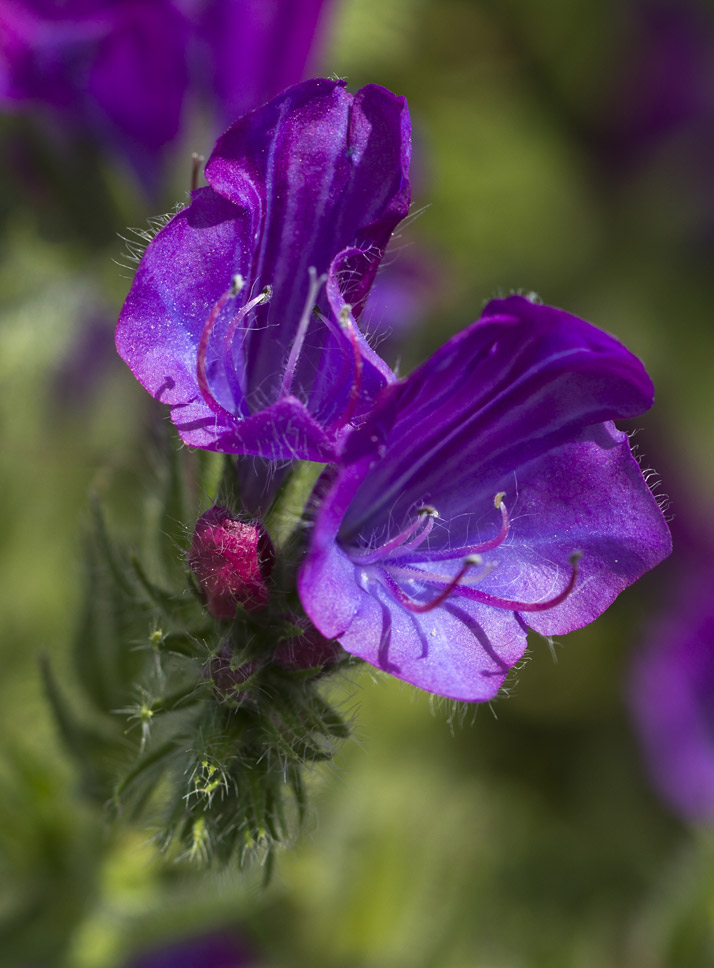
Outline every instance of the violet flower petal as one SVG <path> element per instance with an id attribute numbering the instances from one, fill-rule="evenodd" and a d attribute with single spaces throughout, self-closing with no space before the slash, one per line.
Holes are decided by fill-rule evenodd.
<path id="1" fill-rule="evenodd" d="M 405 101 L 374 85 L 350 96 L 339 81 L 315 80 L 299 85 L 237 122 L 219 141 L 205 171 L 211 187 L 194 192 L 192 206 L 177 215 L 150 244 L 141 263 L 118 324 L 116 340 L 119 353 L 151 394 L 174 407 L 173 417 L 184 441 L 195 446 L 278 459 L 332 460 L 348 427 L 339 419 L 352 405 L 351 420 L 361 419 L 379 390 L 394 377 L 356 330 L 351 337 L 339 324 L 339 314 L 348 301 L 357 318 L 392 230 L 409 207 L 409 127 Z M 207 321 L 239 275 L 244 287 L 218 311 L 204 355 L 209 398 L 200 385 L 197 368 Z M 314 299 L 323 319 L 314 318 L 309 304 L 310 270 L 327 275 L 327 286 Z M 285 375 L 290 351 L 306 311 L 309 324 L 289 380 Z M 256 305 L 236 329 L 241 310 L 267 286 L 272 294 L 266 305 Z M 359 382 L 355 378 L 355 351 L 361 360 Z"/>
<path id="2" fill-rule="evenodd" d="M 653 389 L 641 363 L 617 341 L 571 315 L 514 297 L 488 306 L 481 320 L 455 337 L 410 377 L 384 391 L 370 419 L 350 436 L 337 467 L 325 477 L 307 558 L 299 574 L 299 591 L 307 614 L 324 635 L 337 638 L 345 649 L 421 688 L 458 699 L 481 700 L 493 697 L 509 669 L 525 651 L 527 627 L 558 635 L 586 624 L 606 609 L 621 590 L 670 553 L 669 529 L 631 454 L 626 436 L 603 420 L 633 415 L 649 407 Z M 418 541 L 417 511 L 430 505 L 439 513 L 424 529 L 425 540 Z M 464 570 L 465 557 L 480 553 L 483 565 Z M 576 551 L 583 554 L 577 573 L 571 560 Z"/>
<path id="3" fill-rule="evenodd" d="M 188 68 L 185 50 L 188 40 L 188 26 L 175 3 L 154 0 L 150 3 L 118 4 L 112 32 L 97 45 L 88 75 L 88 91 L 107 120 L 110 127 L 121 140 L 120 145 L 145 152 L 150 156 L 172 141 L 178 133 L 184 96 L 188 86 Z"/>
<path id="4" fill-rule="evenodd" d="M 711 822 L 714 818 L 714 609 L 711 592 L 711 567 L 692 576 L 675 607 L 653 627 L 649 643 L 635 658 L 630 686 L 630 700 L 650 773 L 660 794 L 681 816 L 695 822 Z"/>
<path id="5" fill-rule="evenodd" d="M 25 104 L 46 105 L 68 130 L 83 132 L 90 131 L 115 144 L 118 153 L 125 155 L 148 185 L 156 180 L 161 151 L 178 133 L 183 100 L 188 84 L 187 55 L 188 25 L 178 6 L 170 0 L 155 0 L 150 4 L 139 2 L 110 3 L 105 0 L 75 0 L 68 4 L 53 4 L 30 0 L 0 0 L 0 103 L 9 108 Z"/>
<path id="6" fill-rule="evenodd" d="M 307 294 L 308 268 L 313 265 L 318 275 L 328 271 L 334 258 L 346 247 L 354 246 L 369 256 L 339 269 L 348 281 L 344 293 L 358 317 L 392 232 L 408 211 L 410 192 L 407 174 L 410 157 L 410 129 L 405 100 L 373 84 L 351 96 L 342 82 L 315 80 L 290 88 L 284 95 L 237 121 L 218 141 L 204 171 L 211 188 L 236 204 L 254 211 L 261 232 L 250 274 L 257 288 L 271 284 L 274 294 L 264 314 L 271 330 L 251 355 L 250 384 L 267 389 L 281 377 L 275 366 L 275 353 L 290 343 Z M 312 368 L 321 361 L 319 347 L 306 354 L 304 368 Z M 321 367 L 319 373 L 329 372 L 329 367 Z"/>
<path id="7" fill-rule="evenodd" d="M 392 387 L 389 408 L 399 412 L 399 420 L 390 430 L 391 460 L 368 477 L 344 524 L 343 533 L 369 527 L 370 518 L 381 519 L 387 506 L 395 518 L 400 519 L 418 502 L 435 502 L 436 491 L 455 515 L 472 507 L 475 487 L 490 502 L 498 489 L 495 485 L 527 461 L 576 436 L 583 428 L 607 419 L 631 417 L 650 409 L 654 388 L 639 360 L 614 338 L 582 320 L 557 308 L 536 305 L 519 296 L 488 303 L 480 320 L 456 335 L 406 380 Z M 349 443 L 353 450 L 372 436 L 384 436 L 384 417 L 381 411 L 371 420 L 369 431 Z"/>
<path id="8" fill-rule="evenodd" d="M 325 0 L 209 0 L 203 4 L 198 29 L 211 56 L 205 70 L 211 77 L 215 103 L 224 127 L 249 110 L 257 106 L 305 77 L 308 60 L 314 61 L 315 50 L 330 3 Z"/>

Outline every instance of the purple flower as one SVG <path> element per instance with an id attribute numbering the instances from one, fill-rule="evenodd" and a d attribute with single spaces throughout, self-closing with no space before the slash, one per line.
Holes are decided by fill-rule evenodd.
<path id="1" fill-rule="evenodd" d="M 682 468 L 682 461 L 663 454 L 657 460 L 665 466 L 672 465 L 667 477 L 669 495 L 675 510 L 672 528 L 677 554 L 658 573 L 660 607 L 652 613 L 644 638 L 644 646 L 635 656 L 629 682 L 630 707 L 653 783 L 664 800 L 685 820 L 714 822 L 714 596 L 714 518 L 703 494 L 693 491 L 690 482 L 697 478 Z"/>
<path id="2" fill-rule="evenodd" d="M 78 0 L 58 5 L 47 0 L 0 0 L 0 104 L 13 108 L 25 104 L 44 105 L 69 129 L 79 133 L 91 131 L 129 156 L 137 169 L 147 178 L 153 177 L 158 152 L 177 135 L 188 80 L 186 50 L 189 33 L 188 23 L 177 5 L 169 0 Z"/>
<path id="3" fill-rule="evenodd" d="M 274 460 L 300 458 L 325 461 L 333 459 L 350 425 L 362 420 L 378 391 L 393 378 L 390 370 L 368 346 L 356 325 L 390 234 L 409 207 L 409 120 L 405 101 L 378 86 L 368 86 L 351 96 L 341 81 L 313 80 L 296 86 L 238 121 L 219 139 L 205 169 L 209 186 L 195 191 L 191 205 L 172 219 L 148 246 L 119 320 L 116 338 L 119 353 L 151 395 L 172 406 L 172 417 L 185 443 L 222 452 L 251 454 Z"/>
<path id="4" fill-rule="evenodd" d="M 130 961 L 129 968 L 249 968 L 260 963 L 257 957 L 244 942 L 232 934 L 215 932 L 202 937 L 179 940 L 145 953 Z"/>
<path id="5" fill-rule="evenodd" d="M 696 821 L 714 821 L 714 598 L 712 594 L 713 577 L 711 568 L 695 577 L 666 616 L 660 616 L 647 648 L 639 654 L 634 665 L 631 686 L 631 702 L 650 773 L 660 794 L 683 817 Z"/>
<path id="6" fill-rule="evenodd" d="M 665 521 L 631 453 L 627 436 L 609 421 L 642 413 L 652 404 L 652 385 L 641 363 L 615 339 L 565 312 L 514 297 L 489 303 L 481 319 L 453 338 L 408 378 L 385 389 L 367 422 L 351 435 L 335 468 L 327 471 L 318 487 L 320 500 L 308 553 L 297 580 L 306 614 L 326 637 L 338 639 L 346 650 L 423 689 L 460 700 L 487 700 L 496 693 L 508 671 L 524 654 L 528 627 L 550 637 L 584 626 L 604 611 L 621 591 L 668 554 L 672 545 Z"/>
<path id="7" fill-rule="evenodd" d="M 623 6 L 624 21 L 629 35 L 620 39 L 624 56 L 615 74 L 617 81 L 613 100 L 607 107 L 608 146 L 612 152 L 611 163 L 619 165 L 641 161 L 668 142 L 672 142 L 678 154 L 687 154 L 708 139 L 714 112 L 712 52 L 712 31 L 714 27 L 711 10 L 697 0 L 631 0 Z"/>
<path id="8" fill-rule="evenodd" d="M 443 304 L 443 297 L 448 288 L 446 270 L 429 254 L 423 250 L 408 249 L 397 253 L 385 261 L 378 274 L 366 304 L 362 320 L 363 326 L 379 349 L 380 355 L 388 359 L 403 349 L 404 340 L 425 323 L 427 317 Z"/>
<path id="9" fill-rule="evenodd" d="M 214 103 L 223 127 L 228 126 L 240 116 L 305 77 L 308 60 L 314 61 L 326 10 L 331 4 L 325 0 L 207 0 L 198 10 L 199 32 L 205 42 L 202 53 L 208 58 L 204 73 L 211 78 Z"/>
<path id="10" fill-rule="evenodd" d="M 325 0 L 83 0 L 0 0 L 0 104 L 9 110 L 46 107 L 66 131 L 91 135 L 113 146 L 115 153 L 127 156 L 149 187 L 153 187 L 162 153 L 179 132 L 189 90 L 203 88 L 220 128 L 302 78 L 316 36 Z"/>

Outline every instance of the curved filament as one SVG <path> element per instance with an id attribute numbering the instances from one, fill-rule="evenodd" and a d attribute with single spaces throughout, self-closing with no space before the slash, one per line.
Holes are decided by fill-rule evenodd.
<path id="1" fill-rule="evenodd" d="M 480 590 L 463 581 L 467 566 L 477 562 L 466 559 L 456 576 L 450 580 L 445 576 L 435 575 L 415 569 L 389 569 L 393 574 L 411 580 L 417 580 L 429 585 L 442 585 L 449 582 L 434 602 L 439 605 L 450 595 L 466 598 L 477 603 L 515 612 L 541 612 L 555 607 L 567 599 L 574 589 L 579 573 L 580 553 L 574 553 L 571 557 L 571 574 L 565 586 L 560 592 L 548 599 L 532 603 L 502 598 Z M 387 578 L 387 584 L 399 602 L 411 611 L 427 611 L 431 609 L 421 607 L 417 609 L 410 606 L 416 605 L 399 586 L 392 576 L 385 573 L 379 578 Z M 431 608 L 436 607 L 434 603 L 430 603 Z"/>
<path id="2" fill-rule="evenodd" d="M 231 287 L 222 294 L 214 305 L 203 328 L 197 351 L 196 374 L 198 386 L 202 397 L 211 410 L 218 415 L 232 417 L 233 415 L 217 401 L 210 389 L 207 374 L 207 352 L 209 343 L 219 315 L 229 300 L 237 295 L 242 285 L 242 277 L 234 276 Z"/>
<path id="3" fill-rule="evenodd" d="M 429 534 L 433 526 L 433 519 L 438 516 L 436 510 L 430 507 L 423 507 L 417 513 L 417 517 L 400 533 L 372 551 L 361 552 L 355 551 L 350 552 L 349 557 L 355 564 L 364 565 L 373 564 L 383 560 L 392 552 L 397 549 L 401 550 L 410 546 L 415 546 L 421 543 Z M 422 528 L 420 533 L 413 537 Z M 414 540 L 409 542 L 410 537 Z"/>
<path id="4" fill-rule="evenodd" d="M 280 393 L 281 398 L 289 395 L 298 361 L 304 342 L 320 288 L 327 279 L 326 275 L 317 276 L 316 267 L 310 266 L 308 271 L 310 278 L 308 292 L 302 313 L 288 359 L 281 384 Z"/>
<path id="5" fill-rule="evenodd" d="M 239 327 L 243 339 L 250 328 L 245 322 L 248 315 L 253 309 L 268 302 L 272 295 L 272 288 L 268 285 L 260 294 L 252 299 L 235 314 L 227 329 L 223 339 L 223 360 L 225 374 L 237 408 L 239 408 L 247 393 L 245 374 L 237 372 L 235 363 L 234 342 Z"/>
<path id="6" fill-rule="evenodd" d="M 424 561 L 433 562 L 442 561 L 465 557 L 469 555 L 480 555 L 499 547 L 508 536 L 510 528 L 510 519 L 503 498 L 503 493 L 499 493 L 494 500 L 494 504 L 501 512 L 501 524 L 498 534 L 489 540 L 473 545 L 456 548 L 437 550 L 431 550 L 409 557 L 414 561 Z"/>
<path id="7" fill-rule="evenodd" d="M 380 569 L 379 579 L 383 581 L 400 604 L 409 611 L 415 613 L 426 613 L 438 607 L 455 591 L 461 580 L 472 566 L 479 563 L 478 561 L 466 559 L 457 573 L 445 588 L 432 600 L 426 603 L 420 603 L 413 600 L 403 591 L 387 570 Z"/>

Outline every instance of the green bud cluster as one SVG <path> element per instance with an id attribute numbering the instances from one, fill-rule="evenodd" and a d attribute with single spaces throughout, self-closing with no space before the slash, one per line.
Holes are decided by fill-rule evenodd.
<path id="1" fill-rule="evenodd" d="M 350 727 L 321 693 L 326 676 L 351 660 L 333 643 L 325 643 L 332 651 L 310 648 L 313 631 L 301 610 L 294 591 L 294 578 L 304 524 L 303 510 L 312 484 L 301 465 L 285 481 L 266 518 L 276 553 L 268 605 L 258 613 L 237 607 L 234 620 L 218 620 L 205 609 L 200 587 L 187 563 L 193 525 L 208 503 L 219 503 L 242 515 L 234 458 L 171 448 L 170 459 L 161 461 L 163 480 L 148 504 L 154 512 L 143 530 L 147 545 L 139 558 L 111 535 L 100 502 L 93 501 L 93 524 L 87 546 L 86 588 L 73 653 L 75 683 L 61 686 L 47 663 L 43 667 L 47 692 L 62 739 L 79 767 L 83 792 L 122 821 L 142 824 L 170 856 L 204 862 L 243 864 L 256 857 L 269 868 L 276 848 L 295 838 L 307 811 L 306 768 L 332 758 Z M 291 659 L 300 655 L 319 659 L 319 665 Z"/>

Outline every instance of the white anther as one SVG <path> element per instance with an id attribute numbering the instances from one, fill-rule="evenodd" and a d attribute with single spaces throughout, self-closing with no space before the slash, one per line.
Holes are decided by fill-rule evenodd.
<path id="1" fill-rule="evenodd" d="M 472 554 L 464 557 L 462 562 L 466 565 L 475 566 L 479 566 L 484 562 L 481 556 L 477 554 Z"/>

